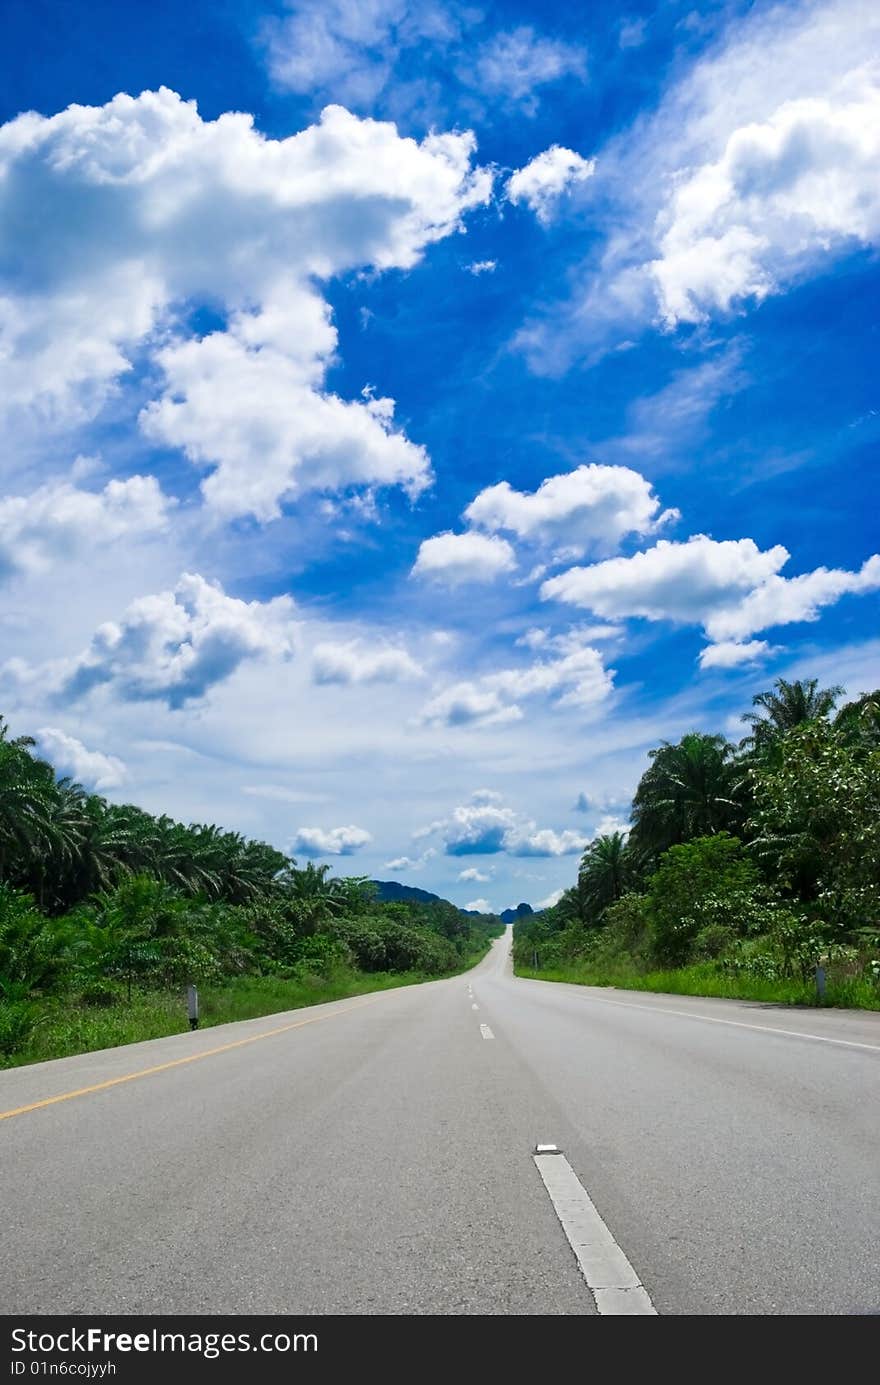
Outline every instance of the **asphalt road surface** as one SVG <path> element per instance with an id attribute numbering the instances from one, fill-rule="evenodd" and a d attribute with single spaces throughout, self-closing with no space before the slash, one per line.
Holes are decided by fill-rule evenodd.
<path id="1" fill-rule="evenodd" d="M 10 1313 L 596 1314 L 597 1307 L 533 1154 L 537 1143 L 555 1143 L 658 1314 L 859 1314 L 880 1312 L 880 1014 L 805 1011 L 748 1003 L 594 989 L 514 979 L 507 936 L 466 976 L 0 1073 L 0 1188 L 0 1311 Z"/>

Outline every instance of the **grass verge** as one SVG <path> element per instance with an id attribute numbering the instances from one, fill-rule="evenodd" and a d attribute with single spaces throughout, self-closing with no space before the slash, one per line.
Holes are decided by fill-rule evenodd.
<path id="1" fill-rule="evenodd" d="M 167 1036 L 186 1031 L 189 1027 L 182 992 L 147 992 L 134 994 L 130 1003 L 123 999 L 101 1008 L 61 1000 L 35 1004 L 35 1021 L 24 1043 L 12 1053 L 0 1054 L 0 1068 L 8 1068 Z M 299 979 L 243 975 L 222 985 L 199 987 L 200 1029 L 260 1017 L 378 991 L 443 979 L 470 969 L 485 955 L 485 948 L 463 960 L 459 971 L 436 976 L 415 972 L 393 973 L 363 973 L 342 967 L 329 977 L 311 976 Z"/>
<path id="2" fill-rule="evenodd" d="M 723 973 L 710 964 L 697 964 L 683 968 L 643 973 L 625 968 L 599 969 L 573 963 L 566 967 L 538 970 L 520 965 L 515 966 L 516 975 L 526 978 L 651 992 L 752 1000 L 796 1006 L 816 1007 L 820 1004 L 814 985 L 794 980 L 774 980 Z M 835 979 L 829 976 L 823 1006 L 880 1010 L 880 990 L 869 981 L 857 978 Z"/>

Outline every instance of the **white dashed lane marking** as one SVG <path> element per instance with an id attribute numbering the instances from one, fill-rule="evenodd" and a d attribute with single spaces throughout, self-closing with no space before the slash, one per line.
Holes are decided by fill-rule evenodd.
<path id="1" fill-rule="evenodd" d="M 563 1153 L 554 1145 L 538 1144 L 533 1158 L 600 1315 L 657 1315 L 651 1300 L 624 1252 L 616 1241 Z"/>

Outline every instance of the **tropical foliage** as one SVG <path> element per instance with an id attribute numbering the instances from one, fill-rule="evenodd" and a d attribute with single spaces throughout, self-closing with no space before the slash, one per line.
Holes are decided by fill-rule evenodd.
<path id="1" fill-rule="evenodd" d="M 651 752 L 633 799 L 630 832 L 596 837 L 583 855 L 577 882 L 553 908 L 519 922 L 515 929 L 515 958 L 519 966 L 554 972 L 574 966 L 617 981 L 691 965 L 718 975 L 810 983 L 818 963 L 862 986 L 859 995 L 865 1003 L 880 1002 L 880 759 L 880 692 L 865 694 L 835 711 L 842 688 L 820 688 L 816 679 L 797 682 L 778 680 L 772 689 L 757 694 L 744 718 L 749 733 L 736 745 L 721 736 L 694 731 Z"/>
<path id="2" fill-rule="evenodd" d="M 502 928 L 497 919 L 467 915 L 448 903 L 380 903 L 368 879 L 332 877 L 329 866 L 308 862 L 302 867 L 274 847 L 207 824 L 186 824 L 127 805 L 115 805 L 61 776 L 34 753 L 34 740 L 13 736 L 0 718 L 0 1062 L 19 1054 L 54 1006 L 128 1006 L 139 996 L 177 991 L 188 982 L 217 985 L 241 976 L 270 977 L 295 983 L 298 997 L 311 977 L 323 982 L 364 973 L 448 974 L 479 954 Z"/>

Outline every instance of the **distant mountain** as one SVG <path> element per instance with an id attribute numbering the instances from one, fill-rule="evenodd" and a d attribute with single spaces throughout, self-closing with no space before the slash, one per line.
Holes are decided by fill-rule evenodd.
<path id="1" fill-rule="evenodd" d="M 506 924 L 510 924 L 514 923 L 521 917 L 532 915 L 535 912 L 529 904 L 522 902 L 514 908 L 508 908 L 501 912 L 499 916 L 502 921 Z"/>
<path id="2" fill-rule="evenodd" d="M 373 880 L 372 884 L 376 889 L 378 899 L 383 902 L 404 901 L 427 903 L 449 902 L 437 895 L 419 888 L 394 882 Z"/>
<path id="3" fill-rule="evenodd" d="M 404 901 L 427 903 L 449 902 L 440 896 L 416 887 L 392 881 L 380 881 L 374 880 L 370 883 L 375 887 L 378 899 L 383 902 Z M 528 903 L 521 903 L 515 908 L 508 908 L 497 916 L 506 924 L 515 923 L 518 918 L 533 914 L 534 910 Z M 480 916 L 479 911 L 461 909 L 462 913 Z"/>

